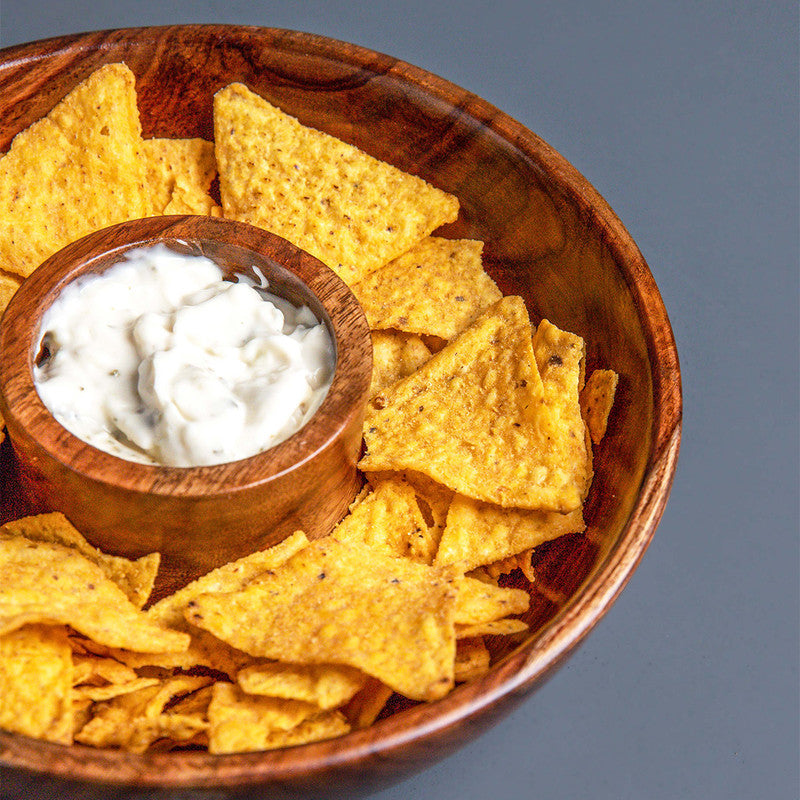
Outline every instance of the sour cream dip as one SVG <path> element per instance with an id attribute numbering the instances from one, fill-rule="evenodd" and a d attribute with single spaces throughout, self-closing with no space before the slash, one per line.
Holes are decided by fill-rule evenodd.
<path id="1" fill-rule="evenodd" d="M 126 258 L 101 274 L 81 278 L 68 285 L 46 312 L 41 323 L 40 354 L 34 369 L 34 383 L 44 404 L 64 427 L 82 440 L 102 450 L 131 461 L 180 467 L 201 466 L 235 461 L 269 449 L 301 428 L 317 410 L 331 385 L 336 355 L 328 329 L 306 306 L 295 306 L 251 280 L 226 281 L 219 266 L 206 257 L 180 254 L 161 244 L 129 251 Z"/>

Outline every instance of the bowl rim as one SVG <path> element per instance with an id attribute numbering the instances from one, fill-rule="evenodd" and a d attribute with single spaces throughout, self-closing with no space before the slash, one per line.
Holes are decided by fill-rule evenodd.
<path id="1" fill-rule="evenodd" d="M 560 154 L 529 129 L 482 98 L 433 73 L 382 53 L 317 34 L 267 27 L 211 24 L 138 27 L 76 33 L 0 49 L 0 62 L 45 59 L 65 48 L 95 50 L 103 39 L 141 39 L 176 31 L 201 37 L 218 36 L 281 37 L 282 47 L 325 57 L 377 74 L 380 68 L 420 92 L 451 107 L 457 95 L 460 112 L 475 119 L 541 169 L 547 167 L 549 178 L 563 195 L 602 232 L 611 255 L 634 300 L 647 344 L 647 354 L 652 374 L 653 404 L 650 448 L 638 496 L 617 541 L 559 613 L 482 678 L 460 686 L 440 701 L 411 708 L 337 739 L 282 750 L 219 756 L 202 753 L 148 753 L 141 756 L 74 745 L 62 746 L 0 731 L 0 763 L 29 770 L 41 763 L 42 753 L 51 758 L 52 775 L 98 783 L 169 788 L 246 786 L 329 775 L 332 768 L 358 769 L 358 761 L 386 762 L 397 748 L 443 736 L 468 722 L 469 734 L 436 754 L 442 757 L 489 725 L 488 708 L 515 704 L 553 673 L 602 618 L 627 583 L 648 546 L 665 507 L 674 476 L 681 437 L 682 393 L 677 349 L 664 304 L 647 263 L 622 222 L 589 181 Z M 419 760 L 431 761 L 430 751 Z"/>

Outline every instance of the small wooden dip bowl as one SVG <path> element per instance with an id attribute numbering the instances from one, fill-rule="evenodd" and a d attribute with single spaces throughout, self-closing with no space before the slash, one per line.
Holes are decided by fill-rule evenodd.
<path id="1" fill-rule="evenodd" d="M 132 557 L 160 551 L 162 559 L 157 590 L 163 592 L 211 569 L 278 542 L 297 529 L 312 538 L 327 533 L 345 513 L 358 488 L 357 464 L 363 416 L 371 372 L 371 339 L 363 311 L 344 283 L 324 264 L 283 239 L 249 225 L 210 217 L 156 217 L 126 222 L 86 236 L 50 257 L 15 295 L 0 325 L 0 406 L 12 444 L 19 481 L 29 511 L 61 510 L 96 546 L 106 552 Z M 123 259 L 126 251 L 158 243 L 186 253 L 207 255 L 230 277 L 250 273 L 255 265 L 268 280 L 270 291 L 309 308 L 325 323 L 335 343 L 337 358 L 332 385 L 322 404 L 306 425 L 288 439 L 255 456 L 222 465 L 184 468 L 155 466 L 124 460 L 85 443 L 65 429 L 44 406 L 34 386 L 33 367 L 39 346 L 41 318 L 63 288 L 79 277 L 102 272 Z"/>

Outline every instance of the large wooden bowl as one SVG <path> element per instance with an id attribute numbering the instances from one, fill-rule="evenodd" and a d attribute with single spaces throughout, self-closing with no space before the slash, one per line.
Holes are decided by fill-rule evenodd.
<path id="1" fill-rule="evenodd" d="M 507 712 L 564 660 L 605 613 L 627 581 L 651 539 L 664 508 L 674 472 L 680 439 L 681 393 L 677 353 L 665 309 L 647 265 L 622 223 L 591 185 L 555 151 L 527 129 L 476 96 L 413 66 L 362 48 L 312 35 L 277 30 L 215 26 L 175 26 L 83 34 L 0 50 L 0 150 L 5 150 L 16 133 L 46 113 L 66 92 L 101 64 L 124 60 L 136 75 L 145 136 L 212 136 L 212 94 L 231 81 L 241 81 L 300 120 L 339 137 L 458 196 L 462 209 L 459 219 L 441 233 L 484 240 L 486 267 L 504 292 L 522 294 L 535 321 L 543 317 L 586 338 L 589 368 L 610 367 L 620 374 L 617 401 L 606 436 L 595 453 L 596 474 L 586 509 L 588 531 L 541 546 L 533 559 L 539 581 L 531 596 L 530 636 L 517 648 L 495 649 L 496 664 L 485 678 L 462 686 L 440 702 L 401 708 L 369 729 L 326 742 L 273 752 L 214 757 L 198 752 L 138 755 L 54 745 L 0 732 L 0 759 L 10 780 L 56 781 L 63 795 L 85 791 L 61 779 L 120 785 L 167 787 L 236 787 L 248 796 L 256 786 L 268 787 L 270 797 L 291 796 L 305 788 L 330 796 L 369 790 L 439 759 Z"/>

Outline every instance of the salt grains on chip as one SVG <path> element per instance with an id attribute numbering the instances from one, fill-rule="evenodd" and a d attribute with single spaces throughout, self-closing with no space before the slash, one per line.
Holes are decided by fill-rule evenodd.
<path id="1" fill-rule="evenodd" d="M 323 261 L 350 285 L 400 255 L 441 225 L 456 220 L 459 204 L 456 198 L 332 136 L 305 126 L 241 84 L 232 84 L 216 93 L 214 100 L 215 146 L 224 216 L 253 224 L 280 235 Z"/>

